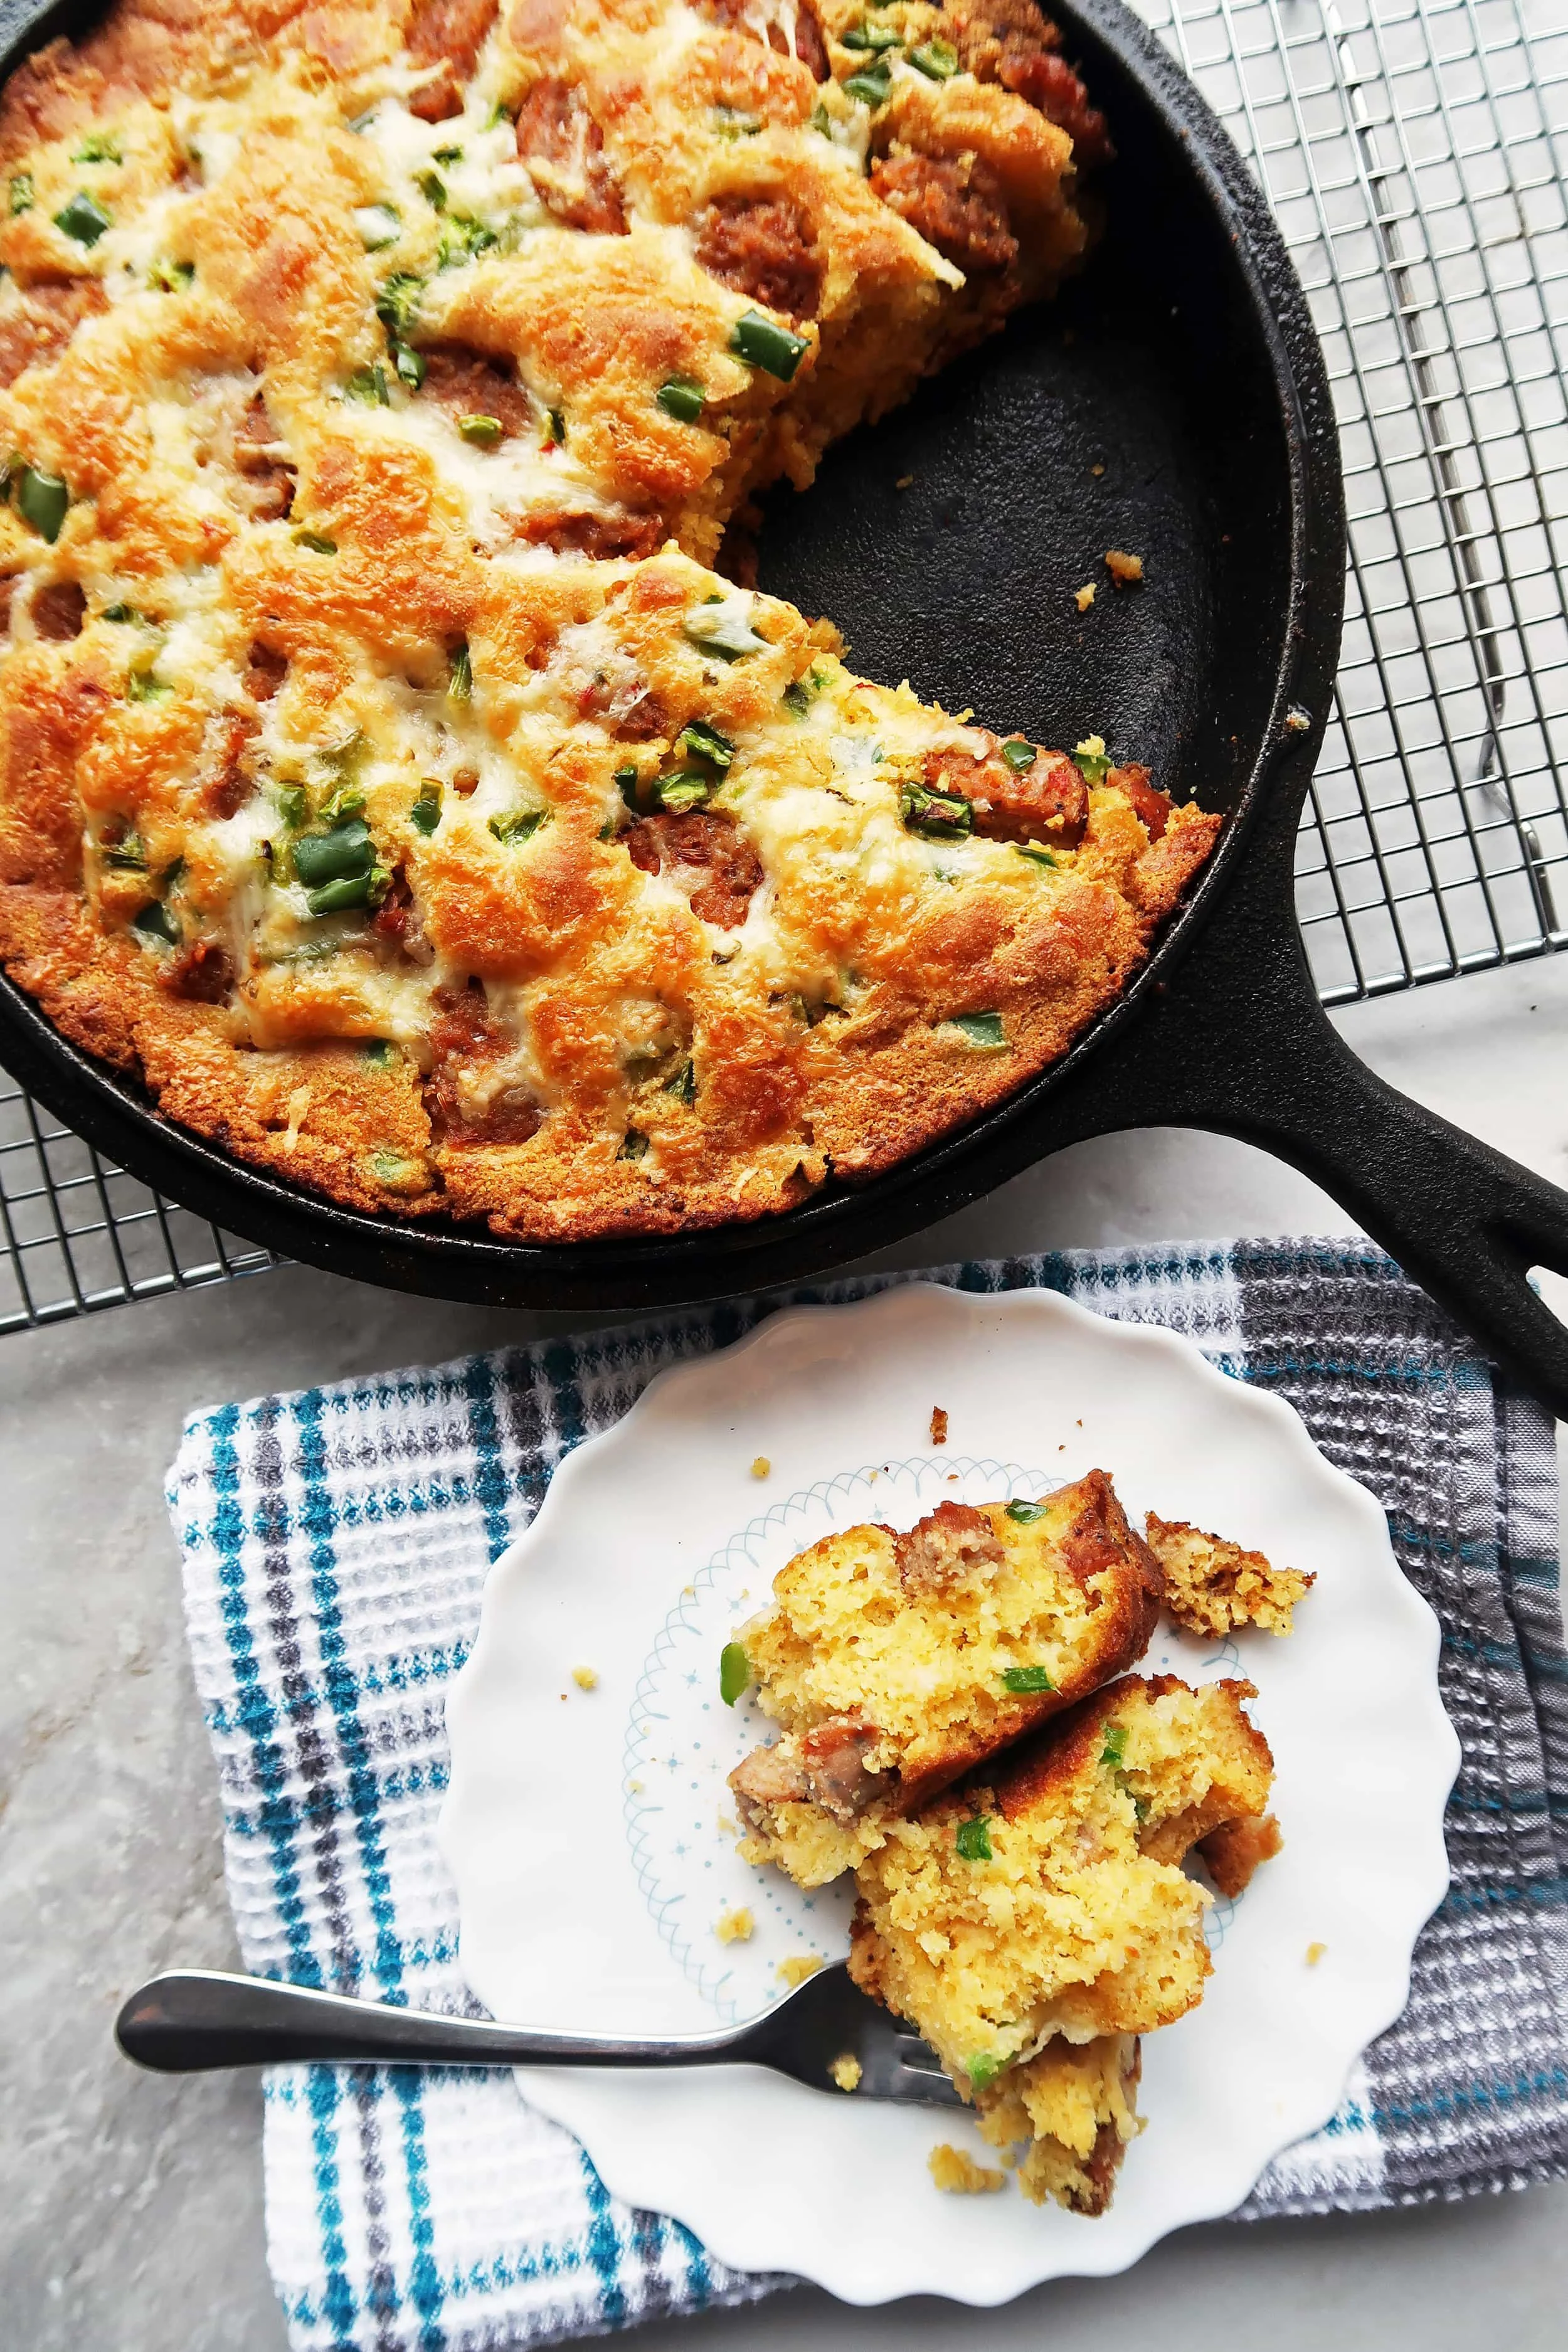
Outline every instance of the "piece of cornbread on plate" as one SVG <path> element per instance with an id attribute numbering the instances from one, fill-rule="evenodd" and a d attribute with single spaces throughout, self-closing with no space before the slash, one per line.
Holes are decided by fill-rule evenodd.
<path id="1" fill-rule="evenodd" d="M 784 1727 L 782 1738 L 750 1754 L 730 1777 L 747 1832 L 742 1850 L 751 1861 L 776 1863 L 805 1887 L 831 1880 L 882 1843 L 888 1825 L 1132 1664 L 1144 1651 L 1158 1615 L 1162 1580 L 1150 1551 L 1130 1525 L 1105 1474 L 1097 1470 L 1041 1500 L 970 1506 L 945 1501 L 905 1535 L 883 1526 L 861 1526 L 825 1538 L 793 1559 L 774 1580 L 773 1608 L 743 1627 L 739 1642 L 763 1710 Z"/>
<path id="2" fill-rule="evenodd" d="M 1173 1676 L 1127 1677 L 1093 1695 L 993 1771 L 947 1791 L 912 1818 L 889 1821 L 882 1843 L 860 1862 L 849 1970 L 857 1982 L 918 2029 L 999 2143 L 1026 2140 L 1025 2188 L 1085 2210 L 1104 2210 L 1117 2161 L 1136 2124 L 1131 2098 L 1137 2070 L 1124 2041 L 1179 2018 L 1198 2002 L 1211 1966 L 1203 1917 L 1211 1897 L 1179 1867 L 1192 1845 L 1264 1814 L 1273 1775 L 1271 1751 L 1243 1709 L 1253 1685 L 1232 1680 L 1194 1690 Z"/>
<path id="3" fill-rule="evenodd" d="M 1219 1638 L 1241 1626 L 1255 1625 L 1281 1636 L 1291 1633 L 1293 1608 L 1317 1580 L 1311 1573 L 1275 1566 L 1263 1555 L 1182 1522 L 1168 1523 L 1151 1512 L 1146 1520 L 1146 1538 L 1165 1573 L 1167 1611 L 1182 1626 L 1195 1633 Z"/>
<path id="4" fill-rule="evenodd" d="M 1134 2104 L 1141 2068 L 1141 2041 L 1136 2034 L 1114 2032 L 1079 2045 L 1057 2035 L 1034 2057 L 1014 2065 L 976 2098 L 981 2132 L 994 2146 L 1009 2150 L 1022 2147 L 1016 2175 L 1025 2194 L 1038 2205 L 1052 2200 L 1077 2212 L 1094 2217 L 1107 2210 L 1126 2147 L 1144 2126 Z"/>

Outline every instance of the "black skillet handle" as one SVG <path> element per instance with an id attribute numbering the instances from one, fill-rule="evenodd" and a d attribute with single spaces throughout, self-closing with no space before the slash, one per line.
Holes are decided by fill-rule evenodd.
<path id="1" fill-rule="evenodd" d="M 1137 1126 L 1197 1127 L 1233 1135 L 1285 1159 L 1334 1196 L 1363 1229 L 1466 1328 L 1489 1357 L 1562 1419 L 1568 1419 L 1568 1330 L 1528 1283 L 1532 1266 L 1568 1275 L 1568 1193 L 1437 1117 L 1384 1082 L 1345 1045 L 1319 1004 L 1289 899 L 1289 868 L 1266 850 L 1140 1020 L 1129 1023 L 1106 1063 L 1054 1100 L 1058 1140 Z"/>

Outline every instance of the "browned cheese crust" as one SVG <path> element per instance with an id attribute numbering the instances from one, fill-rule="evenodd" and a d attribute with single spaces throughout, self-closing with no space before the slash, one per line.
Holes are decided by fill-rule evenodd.
<path id="1" fill-rule="evenodd" d="M 1170 804 L 1142 769 L 1003 738 L 848 672 L 835 632 L 708 569 L 754 490 L 781 476 L 806 484 L 825 446 L 1056 284 L 1086 248 L 1076 172 L 1107 153 L 1105 125 L 1028 0 L 893 0 L 869 48 L 858 0 L 126 0 L 79 47 L 54 42 L 11 77 L 0 106 L 0 434 L 9 463 L 0 519 L 0 960 L 71 1040 L 146 1084 L 165 1114 L 256 1165 L 366 1210 L 471 1219 L 534 1240 L 683 1230 L 785 1210 L 836 1172 L 865 1179 L 1006 1097 L 1120 994 L 1214 840 L 1219 819 Z"/>

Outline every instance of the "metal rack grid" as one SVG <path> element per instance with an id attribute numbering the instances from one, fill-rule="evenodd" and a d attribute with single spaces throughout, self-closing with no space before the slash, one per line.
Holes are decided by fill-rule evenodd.
<path id="1" fill-rule="evenodd" d="M 1559 0 L 1132 0 L 1216 109 L 1269 197 L 1306 289 L 1328 362 L 1342 441 L 1351 530 L 1344 646 L 1327 739 L 1299 839 L 1297 903 L 1321 996 L 1331 1005 L 1552 951 L 1568 943 L 1568 22 Z M 278 1261 L 153 1195 L 41 1110 L 0 1073 L 0 1332 L 260 1270 Z"/>

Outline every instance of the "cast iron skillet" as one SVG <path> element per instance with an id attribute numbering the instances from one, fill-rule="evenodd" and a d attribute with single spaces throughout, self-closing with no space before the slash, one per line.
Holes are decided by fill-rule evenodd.
<path id="1" fill-rule="evenodd" d="M 1026 319 L 886 423 L 833 452 L 812 492 L 770 502 L 761 584 L 847 627 L 858 667 L 1059 744 L 1101 730 L 1119 757 L 1145 760 L 1179 801 L 1191 793 L 1229 817 L 1217 854 L 1133 988 L 1064 1060 L 994 1113 L 862 1188 L 833 1187 L 783 1218 L 684 1237 L 554 1246 L 507 1244 L 468 1228 L 408 1227 L 311 1198 L 162 1120 L 141 1090 L 66 1044 L 16 987 L 0 982 L 0 1057 L 59 1116 L 142 1180 L 235 1232 L 347 1276 L 426 1294 L 526 1307 L 626 1308 L 731 1294 L 808 1276 L 931 1223 L 1067 1142 L 1152 1124 L 1215 1129 L 1265 1145 L 1320 1181 L 1522 1382 L 1568 1417 L 1568 1334 L 1527 1285 L 1533 1264 L 1568 1271 L 1568 1196 L 1393 1092 L 1343 1047 L 1315 1000 L 1293 911 L 1293 850 L 1301 803 L 1322 737 L 1339 644 L 1344 560 L 1342 491 L 1328 385 L 1305 303 L 1272 221 L 1227 139 L 1195 93 L 1119 0 L 1053 0 L 1052 10 L 1112 128 L 1121 160 L 1101 177 L 1106 234 L 1088 269 L 1061 302 Z M 48 34 L 89 19 L 79 5 L 34 13 L 0 70 Z M 1114 546 L 1143 556 L 1147 585 L 1113 595 L 1101 559 Z M 1079 622 L 1070 591 L 1098 581 L 1098 604 Z"/>

